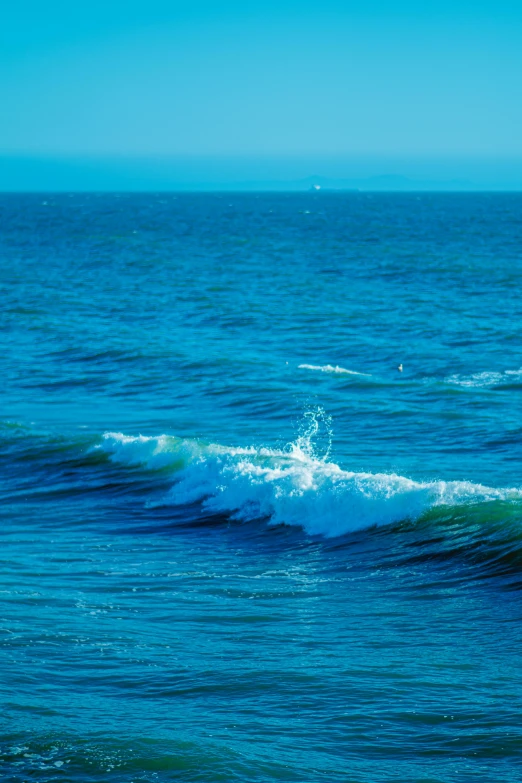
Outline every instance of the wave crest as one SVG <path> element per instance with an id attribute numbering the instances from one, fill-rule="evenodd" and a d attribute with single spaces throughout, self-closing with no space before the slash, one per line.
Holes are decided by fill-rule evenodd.
<path id="1" fill-rule="evenodd" d="M 105 433 L 101 447 L 114 461 L 129 465 L 172 471 L 173 485 L 164 498 L 155 505 L 185 505 L 199 503 L 209 513 L 225 513 L 238 520 L 266 519 L 273 525 L 283 524 L 300 526 L 310 534 L 334 537 L 365 528 L 396 523 L 409 519 L 416 519 L 428 510 L 438 506 L 452 506 L 501 500 L 522 500 L 522 489 L 496 489 L 464 481 L 440 481 L 418 482 L 396 474 L 367 473 L 346 471 L 326 458 L 318 459 L 313 455 L 310 442 L 305 435 L 283 450 L 229 447 L 163 435 L 156 437 L 132 437 L 117 433 Z"/>
<path id="2" fill-rule="evenodd" d="M 347 374 L 356 376 L 371 377 L 371 375 L 367 373 L 363 373 L 355 371 L 350 370 L 337 365 L 333 366 L 329 364 L 320 366 L 317 365 L 305 364 L 298 365 L 298 369 L 306 369 L 312 371 L 317 371 L 325 373 Z"/>

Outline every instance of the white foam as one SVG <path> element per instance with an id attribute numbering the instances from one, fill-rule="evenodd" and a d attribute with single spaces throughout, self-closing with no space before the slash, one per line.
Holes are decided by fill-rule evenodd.
<path id="1" fill-rule="evenodd" d="M 522 489 L 497 489 L 462 481 L 439 481 L 417 482 L 399 475 L 345 471 L 332 462 L 315 458 L 304 436 L 285 450 L 232 448 L 162 435 L 158 437 L 131 437 L 118 433 L 106 433 L 101 446 L 115 461 L 130 465 L 142 465 L 150 469 L 171 468 L 173 473 L 173 486 L 159 505 L 185 505 L 199 502 L 210 513 L 225 513 L 238 520 L 268 519 L 271 524 L 298 525 L 311 534 L 333 537 L 357 530 L 417 518 L 432 507 L 498 500 L 522 500 Z"/>
<path id="2" fill-rule="evenodd" d="M 509 370 L 502 372 L 491 371 L 491 372 L 486 371 L 472 374 L 468 376 L 456 374 L 445 379 L 446 383 L 468 388 L 489 388 L 498 385 L 507 384 L 519 381 L 522 381 L 522 368 L 515 370 Z"/>
<path id="3" fill-rule="evenodd" d="M 371 377 L 371 374 L 363 373 L 346 369 L 337 365 L 333 366 L 329 364 L 328 365 L 320 366 L 308 364 L 301 364 L 297 367 L 300 369 L 305 369 L 313 371 L 317 371 L 327 373 L 333 373 L 354 375 L 356 376 Z"/>

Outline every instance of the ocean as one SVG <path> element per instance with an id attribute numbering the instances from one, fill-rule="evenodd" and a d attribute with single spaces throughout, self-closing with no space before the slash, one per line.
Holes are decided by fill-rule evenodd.
<path id="1" fill-rule="evenodd" d="M 0 500 L 0 779 L 6 783 L 188 781 L 403 783 L 510 782 L 522 779 L 522 417 L 522 194 L 393 194 L 305 192 L 294 194 L 5 194 L 0 196 Z"/>

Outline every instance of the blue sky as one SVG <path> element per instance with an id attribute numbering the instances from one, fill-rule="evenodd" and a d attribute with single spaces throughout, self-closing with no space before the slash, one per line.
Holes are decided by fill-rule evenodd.
<path id="1" fill-rule="evenodd" d="M 429 177 L 429 162 L 443 161 L 444 176 L 469 176 L 492 168 L 492 161 L 499 160 L 500 180 L 515 169 L 522 176 L 522 2 L 504 2 L 371 2 L 286 0 L 258 2 L 148 1 L 34 2 L 22 0 L 3 10 L 0 28 L 0 91 L 3 119 L 0 125 L 0 157 L 5 158 L 163 157 L 245 161 L 243 179 L 255 176 L 252 160 L 301 160 L 303 177 L 323 161 L 344 161 L 342 176 L 349 176 L 350 161 L 368 161 L 367 175 L 389 172 Z"/>

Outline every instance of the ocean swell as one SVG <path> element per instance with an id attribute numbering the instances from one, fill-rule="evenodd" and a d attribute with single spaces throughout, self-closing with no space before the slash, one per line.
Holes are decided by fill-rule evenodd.
<path id="1" fill-rule="evenodd" d="M 353 472 L 344 470 L 335 463 L 314 457 L 310 443 L 306 438 L 301 438 L 283 450 L 257 448 L 234 448 L 163 435 L 156 437 L 132 437 L 117 433 L 106 433 L 99 447 L 113 460 L 123 464 L 172 472 L 173 486 L 156 505 L 189 505 L 199 502 L 208 513 L 224 513 L 237 520 L 266 519 L 272 525 L 284 524 L 301 526 L 308 534 L 334 537 L 362 529 L 416 519 L 436 506 L 459 506 L 471 503 L 485 503 L 496 500 L 517 501 L 522 500 L 522 490 L 491 488 L 465 481 L 436 481 L 418 482 L 396 474 Z"/>

